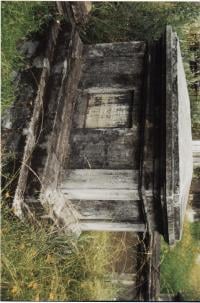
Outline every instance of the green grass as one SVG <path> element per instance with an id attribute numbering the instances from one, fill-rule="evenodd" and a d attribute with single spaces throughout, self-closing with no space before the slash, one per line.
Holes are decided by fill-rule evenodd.
<path id="1" fill-rule="evenodd" d="M 181 31 L 180 30 L 184 24 L 194 21 L 199 15 L 200 11 L 200 5 L 197 3 L 182 3 L 176 2 L 172 3 L 166 2 L 136 2 L 132 1 L 126 2 L 114 2 L 103 2 L 94 3 L 92 13 L 83 36 L 87 43 L 93 43 L 112 42 L 140 40 L 143 41 L 151 41 L 160 37 L 167 24 L 171 24 L 175 30 Z"/>
<path id="2" fill-rule="evenodd" d="M 34 32 L 38 31 L 45 22 L 48 22 L 50 13 L 53 8 L 55 4 L 53 3 L 40 1 L 2 1 L 2 16 L 1 20 L 2 42 L 1 46 L 2 66 L 1 75 L 2 81 L 1 96 L 2 112 L 6 108 L 11 105 L 14 100 L 15 96 L 14 88 L 12 82 L 12 70 L 16 71 L 25 64 L 24 60 L 18 49 L 20 43 L 24 40 L 26 36 Z"/>
<path id="3" fill-rule="evenodd" d="M 13 216 L 11 211 L 4 204 L 2 212 L 2 224 L 1 237 L 2 241 L 1 245 L 2 249 L 2 277 L 1 282 L 2 296 L 2 300 L 8 300 L 47 301 L 51 300 L 58 301 L 77 301 L 110 300 L 117 295 L 117 289 L 110 283 L 105 280 L 106 275 L 113 261 L 123 249 L 123 243 L 119 241 L 113 247 L 113 234 L 109 233 L 83 233 L 78 241 L 71 237 L 64 235 L 59 235 L 52 232 L 51 228 L 47 226 L 39 227 L 34 226 L 27 223 L 23 223 Z"/>
<path id="4" fill-rule="evenodd" d="M 161 254 L 161 292 L 163 293 L 176 294 L 180 291 L 183 295 L 185 300 L 200 300 L 200 287 L 199 289 L 200 281 L 200 264 L 196 263 L 197 256 L 200 254 L 200 227 L 199 223 L 193 223 L 185 222 L 182 240 L 173 248 L 169 248 L 163 240 Z"/>
<path id="5" fill-rule="evenodd" d="M 197 221 L 195 222 L 190 223 L 190 231 L 193 238 L 194 239 L 198 242 L 199 246 L 200 244 L 200 222 Z"/>

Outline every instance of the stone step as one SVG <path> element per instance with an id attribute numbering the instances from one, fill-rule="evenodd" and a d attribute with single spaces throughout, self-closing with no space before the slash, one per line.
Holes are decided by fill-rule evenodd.
<path id="1" fill-rule="evenodd" d="M 124 42 L 106 43 L 102 43 L 90 45 L 85 45 L 84 48 L 83 53 L 85 58 L 89 59 L 101 57 L 105 58 L 106 57 L 118 57 L 116 58 L 123 57 L 132 57 L 136 55 L 141 54 L 143 57 L 146 47 L 146 43 L 142 41 L 132 41 L 130 42 Z"/>
<path id="2" fill-rule="evenodd" d="M 139 198 L 138 189 L 138 177 L 139 172 L 136 170 L 118 170 L 84 169 L 76 169 L 74 170 L 68 170 L 62 173 L 60 177 L 61 181 L 59 188 L 62 193 L 66 195 L 80 215 L 80 220 L 107 220 L 139 222 L 143 222 L 142 210 L 141 209 L 142 206 Z"/>
<path id="3" fill-rule="evenodd" d="M 145 224 L 143 223 L 132 223 L 116 222 L 112 222 L 100 221 L 96 220 L 95 222 L 89 222 L 91 221 L 86 222 L 82 222 L 80 223 L 80 227 L 82 231 L 100 231 L 119 232 L 145 232 L 146 228 Z"/>
<path id="4" fill-rule="evenodd" d="M 138 190 L 130 189 L 120 189 L 122 190 L 116 189 L 72 189 L 62 188 L 62 193 L 66 195 L 69 200 L 122 200 L 126 201 L 133 200 L 139 200 L 140 198 L 138 192 Z"/>
<path id="5" fill-rule="evenodd" d="M 72 205 L 79 214 L 79 218 L 82 220 L 95 220 L 120 221 L 125 222 L 123 221 L 132 222 L 143 222 L 144 218 L 142 212 L 142 202 L 140 201 L 126 200 L 128 201 L 120 200 L 71 200 Z"/>
<path id="6" fill-rule="evenodd" d="M 61 177 L 60 177 L 62 181 L 59 187 L 63 190 L 72 189 L 118 189 L 116 190 L 126 189 L 137 190 L 138 186 L 139 170 L 119 170 L 97 169 L 75 169 L 73 170 L 67 170 L 62 173 Z"/>
<path id="7" fill-rule="evenodd" d="M 138 189 L 138 184 L 139 172 L 136 170 L 118 170 L 84 169 L 77 169 L 73 170 L 68 170 L 60 175 L 61 181 L 59 188 L 64 195 L 71 201 L 73 205 L 80 215 L 80 220 L 106 220 L 142 222 L 142 212 L 141 208 L 142 206 L 139 198 Z"/>

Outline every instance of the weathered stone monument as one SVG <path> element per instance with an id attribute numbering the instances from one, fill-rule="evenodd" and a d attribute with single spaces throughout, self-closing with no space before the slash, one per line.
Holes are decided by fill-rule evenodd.
<path id="1" fill-rule="evenodd" d="M 171 246 L 181 238 L 182 229 L 192 175 L 192 166 L 198 159 L 198 146 L 193 146 L 194 159 L 192 159 L 192 150 L 190 105 L 178 38 L 169 25 L 160 39 L 150 44 L 140 41 L 86 45 L 81 40 L 79 34 L 79 26 L 87 21 L 91 3 L 79 2 L 60 2 L 56 5 L 64 21 L 52 21 L 46 33 L 38 37 L 38 41 L 27 41 L 23 47 L 28 56 L 28 67 L 18 75 L 18 88 L 19 94 L 10 110 L 11 120 L 4 122 L 3 134 L 6 139 L 7 150 L 15 155 L 15 186 L 13 208 L 16 215 L 21 218 L 27 217 L 33 220 L 38 217 L 46 219 L 66 233 L 71 232 L 78 236 L 83 231 L 128 231 L 136 239 L 142 240 L 134 255 L 136 259 L 127 272 L 116 273 L 112 280 L 121 280 L 127 289 L 122 294 L 122 299 L 153 301 L 159 299 L 159 265 L 160 261 L 159 244 L 161 234 Z M 138 267 L 143 269 L 136 275 Z"/>
<path id="2" fill-rule="evenodd" d="M 192 175 L 192 150 L 190 105 L 178 38 L 169 25 L 161 38 L 150 45 L 141 41 L 84 45 L 78 35 L 77 24 L 85 20 L 87 5 L 82 4 L 59 2 L 58 7 L 61 14 L 67 15 L 68 23 L 64 25 L 54 22 L 50 30 L 45 52 L 40 58 L 42 62 L 38 88 L 31 119 L 27 129 L 27 133 L 13 205 L 16 214 L 20 217 L 42 206 L 45 215 L 52 219 L 62 229 L 71 230 L 78 234 L 82 231 L 94 230 L 146 232 L 150 234 L 157 230 L 172 245 L 181 238 L 182 228 Z"/>

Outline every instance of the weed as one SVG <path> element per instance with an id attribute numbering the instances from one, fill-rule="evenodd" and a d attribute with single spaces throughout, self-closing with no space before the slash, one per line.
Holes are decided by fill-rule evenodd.
<path id="1" fill-rule="evenodd" d="M 113 254 L 118 254 L 122 249 L 123 243 L 120 241 L 113 246 L 113 235 L 109 233 L 83 233 L 78 241 L 73 238 L 65 235 L 54 234 L 49 226 L 37 227 L 24 222 L 19 221 L 5 205 L 2 206 L 2 228 L 1 232 L 2 238 L 2 278 L 1 283 L 3 300 L 8 300 L 47 301 L 51 300 L 58 301 L 77 301 L 100 300 L 111 300 L 116 297 L 117 291 L 116 287 L 111 283 L 106 281 L 106 277 L 108 270 L 113 261 Z M 112 254 L 110 254 L 112 244 Z"/>
<path id="2" fill-rule="evenodd" d="M 197 257 L 200 252 L 199 247 L 199 242 L 194 240 L 193 236 L 191 232 L 191 224 L 186 221 L 184 225 L 183 236 L 181 242 L 177 243 L 176 247 L 171 248 L 163 241 L 162 245 L 162 249 L 161 253 L 163 261 L 161 265 L 161 292 L 174 294 L 181 292 L 186 300 L 199 300 L 200 298 L 199 284 L 196 282 L 200 279 L 198 278 L 199 272 L 199 266 L 197 266 L 196 261 Z"/>
<path id="3" fill-rule="evenodd" d="M 30 34 L 39 30 L 45 22 L 48 22 L 50 16 L 52 11 L 55 4 L 54 2 L 32 1 L 27 2 L 19 1 L 2 1 L 2 19 L 1 23 L 2 35 L 2 49 L 1 53 L 2 59 L 2 69 L 1 73 L 2 83 L 2 103 L 2 112 L 11 105 L 14 99 L 15 95 L 12 78 L 12 72 L 16 71 L 24 65 L 24 58 L 20 53 L 18 48 L 20 43 Z"/>

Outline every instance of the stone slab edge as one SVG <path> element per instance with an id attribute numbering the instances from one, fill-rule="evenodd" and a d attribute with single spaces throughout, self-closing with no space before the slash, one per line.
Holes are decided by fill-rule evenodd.
<path id="1" fill-rule="evenodd" d="M 24 201 L 24 194 L 26 187 L 28 173 L 30 169 L 30 165 L 33 151 L 37 143 L 40 130 L 39 121 L 42 115 L 43 107 L 43 99 L 45 91 L 48 78 L 50 74 L 51 63 L 59 31 L 59 23 L 54 22 L 50 28 L 49 37 L 45 53 L 45 57 L 43 61 L 43 67 L 40 82 L 38 86 L 37 96 L 34 103 L 34 107 L 32 117 L 28 128 L 28 132 L 24 149 L 24 152 L 21 167 L 20 169 L 18 182 L 13 202 L 13 211 L 19 218 L 23 219 L 23 207 L 25 206 Z"/>
<path id="2" fill-rule="evenodd" d="M 181 93 L 182 88 L 180 84 L 180 77 L 182 77 L 181 82 L 182 80 L 187 94 L 187 86 L 185 78 L 184 69 L 180 70 L 180 65 L 182 65 L 182 60 L 178 40 L 176 33 L 173 33 L 171 26 L 167 26 L 166 31 L 166 172 L 166 180 L 165 199 L 167 216 L 168 232 L 168 241 L 170 245 L 172 245 L 181 238 L 183 221 L 192 175 L 192 159 L 191 154 L 192 148 L 191 125 L 189 97 L 185 99 Z M 187 119 L 182 118 L 182 111 L 187 112 Z M 187 174 L 188 178 L 184 178 L 183 174 Z"/>

